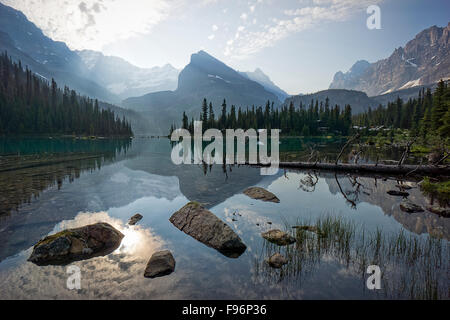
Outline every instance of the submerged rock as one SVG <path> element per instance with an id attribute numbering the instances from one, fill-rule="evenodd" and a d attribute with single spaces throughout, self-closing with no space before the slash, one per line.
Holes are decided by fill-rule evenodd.
<path id="1" fill-rule="evenodd" d="M 273 267 L 274 268 L 280 268 L 284 265 L 288 263 L 287 259 L 282 255 L 280 253 L 276 253 L 270 257 L 267 262 L 268 262 L 269 266 Z"/>
<path id="2" fill-rule="evenodd" d="M 396 187 L 402 190 L 408 190 L 412 189 L 412 186 L 408 184 L 396 184 Z"/>
<path id="3" fill-rule="evenodd" d="M 198 203 L 194 202 L 190 202 L 172 215 L 169 220 L 172 224 L 182 231 L 208 246 L 217 250 L 227 257 L 236 258 L 240 256 L 246 249 L 246 245 L 242 242 L 240 238 L 228 225 L 218 218 L 211 212 L 203 207 Z"/>
<path id="4" fill-rule="evenodd" d="M 422 207 L 408 200 L 404 199 L 400 204 L 400 209 L 405 212 L 411 213 L 422 212 L 424 211 Z"/>
<path id="5" fill-rule="evenodd" d="M 387 191 L 388 194 L 393 196 L 397 196 L 408 197 L 409 195 L 409 193 L 407 192 L 394 190 L 391 190 Z"/>
<path id="6" fill-rule="evenodd" d="M 175 261 L 172 254 L 169 250 L 165 250 L 154 253 L 150 259 L 147 265 L 144 273 L 144 277 L 151 278 L 159 277 L 171 274 L 175 268 Z"/>
<path id="7" fill-rule="evenodd" d="M 246 195 L 254 199 L 270 202 L 279 203 L 280 201 L 274 194 L 262 188 L 258 187 L 251 187 L 242 192 Z"/>
<path id="8" fill-rule="evenodd" d="M 440 216 L 445 217 L 450 217 L 450 209 L 437 206 L 431 206 L 426 208 L 428 209 L 427 210 Z"/>
<path id="9" fill-rule="evenodd" d="M 130 225 L 134 225 L 144 217 L 140 214 L 138 213 L 134 215 L 129 219 L 128 224 Z"/>
<path id="10" fill-rule="evenodd" d="M 68 229 L 52 235 L 48 236 L 41 240 L 34 246 L 33 251 L 28 260 L 38 265 L 63 265 L 75 261 L 88 259 L 97 256 L 106 255 L 118 248 L 124 235 L 107 223 L 98 223 L 74 229 Z"/>
<path id="11" fill-rule="evenodd" d="M 305 225 L 303 226 L 293 226 L 292 228 L 296 229 L 298 231 L 307 231 L 312 232 L 318 234 L 320 234 L 321 233 L 319 229 L 315 226 L 309 226 Z"/>
<path id="12" fill-rule="evenodd" d="M 273 229 L 268 231 L 261 234 L 263 238 L 271 242 L 281 246 L 288 245 L 296 242 L 296 239 L 287 233 L 282 231 L 278 229 Z"/>

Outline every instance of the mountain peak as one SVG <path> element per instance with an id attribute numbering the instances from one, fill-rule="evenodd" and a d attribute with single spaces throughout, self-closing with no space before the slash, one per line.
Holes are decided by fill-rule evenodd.
<path id="1" fill-rule="evenodd" d="M 395 48 L 393 52 L 389 57 L 370 64 L 367 61 L 361 60 L 355 63 L 348 72 L 344 73 L 340 72 L 336 73 L 330 86 L 330 89 L 352 89 L 366 92 L 370 96 L 374 96 L 398 90 L 420 85 L 429 85 L 437 82 L 442 78 L 447 78 L 450 72 L 450 62 L 448 52 L 448 48 L 450 45 L 450 23 L 444 27 L 432 26 L 419 32 L 412 40 L 408 41 L 404 47 Z"/>

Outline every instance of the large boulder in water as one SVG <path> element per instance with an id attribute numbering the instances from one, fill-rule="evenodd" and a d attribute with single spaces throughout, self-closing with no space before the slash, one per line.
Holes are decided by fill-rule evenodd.
<path id="1" fill-rule="evenodd" d="M 109 224 L 105 223 L 98 223 L 77 228 L 68 229 L 46 237 L 38 242 L 34 247 L 31 255 L 28 260 L 38 265 L 63 265 L 68 264 L 74 261 L 83 260 L 98 256 L 106 255 L 118 248 L 124 235 Z"/>
<path id="2" fill-rule="evenodd" d="M 262 188 L 258 187 L 251 187 L 247 189 L 246 189 L 243 193 L 249 197 L 253 198 L 254 199 L 269 202 L 279 203 L 280 201 L 274 194 Z"/>
<path id="3" fill-rule="evenodd" d="M 159 251 L 153 254 L 148 263 L 144 273 L 144 277 L 151 278 L 159 277 L 171 274 L 175 268 L 175 261 L 172 254 L 168 249 L 163 251 Z"/>
<path id="4" fill-rule="evenodd" d="M 198 203 L 194 202 L 190 202 L 173 214 L 169 219 L 172 224 L 182 231 L 208 246 L 213 248 L 228 257 L 235 258 L 239 257 L 246 249 L 246 245 L 242 242 L 240 238 L 228 225 L 218 218 L 211 212 L 203 207 Z"/>

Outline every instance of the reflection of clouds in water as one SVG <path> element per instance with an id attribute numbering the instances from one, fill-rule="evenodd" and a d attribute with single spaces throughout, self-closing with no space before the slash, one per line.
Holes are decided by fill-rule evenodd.
<path id="1" fill-rule="evenodd" d="M 254 258 L 258 257 L 256 252 L 252 248 L 254 244 L 262 241 L 261 233 L 273 229 L 279 229 L 283 230 L 286 228 L 281 224 L 273 221 L 273 219 L 261 214 L 244 204 L 234 203 L 223 209 L 224 215 L 224 219 L 243 240 L 247 247 L 247 252 L 251 253 Z M 268 224 L 268 222 L 272 222 L 272 224 Z M 237 221 L 233 221 L 234 218 Z"/>
<path id="2" fill-rule="evenodd" d="M 150 280 L 143 277 L 144 270 L 150 256 L 156 251 L 165 247 L 166 243 L 149 229 L 145 229 L 138 225 L 134 226 L 124 225 L 121 220 L 109 217 L 108 213 L 104 212 L 96 213 L 80 213 L 72 220 L 63 221 L 55 227 L 51 234 L 65 229 L 78 227 L 102 221 L 111 224 L 125 235 L 119 248 L 110 255 L 72 263 L 81 268 L 81 290 L 77 292 L 66 288 L 67 275 L 65 266 L 50 266 L 40 267 L 25 261 L 31 252 L 31 248 L 11 260 L 18 259 L 19 267 L 5 267 L 0 274 L 0 282 L 2 289 L 2 299 L 12 298 L 17 299 L 36 298 L 51 299 L 55 298 L 62 299 L 74 299 L 78 298 L 89 299 L 109 299 L 151 297 L 166 298 L 173 297 L 173 288 L 176 284 L 176 279 L 172 277 L 165 277 L 163 282 L 159 279 Z"/>
<path id="3" fill-rule="evenodd" d="M 125 173 L 119 172 L 112 176 L 110 180 L 113 182 L 118 183 L 123 183 L 128 184 L 131 180 Z"/>

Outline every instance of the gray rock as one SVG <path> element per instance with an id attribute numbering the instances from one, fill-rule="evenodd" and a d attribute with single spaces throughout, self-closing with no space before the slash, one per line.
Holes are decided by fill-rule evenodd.
<path id="1" fill-rule="evenodd" d="M 68 229 L 46 237 L 38 242 L 34 247 L 31 255 L 28 260 L 38 265 L 64 265 L 75 261 L 88 259 L 97 256 L 109 254 L 118 248 L 124 235 L 107 223 L 98 223 L 74 229 Z"/>
<path id="2" fill-rule="evenodd" d="M 236 258 L 240 256 L 246 249 L 246 245 L 241 240 L 239 236 L 225 223 L 208 210 L 203 207 L 197 202 L 190 202 L 172 215 L 169 220 L 172 224 L 182 231 L 199 241 L 210 247 L 214 248 L 227 257 Z"/>
<path id="3" fill-rule="evenodd" d="M 284 265 L 288 263 L 287 259 L 282 255 L 280 253 L 276 253 L 270 257 L 267 262 L 268 262 L 269 266 L 273 267 L 274 268 L 280 268 Z"/>
<path id="4" fill-rule="evenodd" d="M 246 195 L 254 199 L 270 202 L 279 203 L 280 201 L 274 194 L 262 188 L 258 187 L 251 187 L 242 192 Z"/>
<path id="5" fill-rule="evenodd" d="M 296 229 L 298 231 L 307 231 L 312 232 L 317 234 L 321 234 L 320 230 L 315 226 L 310 226 L 305 225 L 301 226 L 293 226 L 292 228 Z"/>
<path id="6" fill-rule="evenodd" d="M 409 196 L 409 193 L 407 192 L 394 190 L 391 190 L 387 191 L 388 194 L 394 196 L 400 196 L 405 197 Z"/>
<path id="7" fill-rule="evenodd" d="M 404 199 L 400 204 L 400 209 L 405 212 L 411 213 L 422 212 L 424 211 L 422 207 L 411 202 L 411 201 Z"/>
<path id="8" fill-rule="evenodd" d="M 134 215 L 129 219 L 128 224 L 130 225 L 134 225 L 144 217 L 140 214 L 138 213 Z"/>
<path id="9" fill-rule="evenodd" d="M 169 250 L 163 250 L 165 251 L 160 251 L 153 254 L 149 261 L 147 265 L 144 273 L 144 277 L 151 278 L 159 277 L 171 274 L 175 268 L 175 261 L 172 254 Z"/>
<path id="10" fill-rule="evenodd" d="M 440 216 L 445 217 L 450 217 L 450 209 L 437 206 L 431 206 L 426 208 L 428 209 L 427 210 Z"/>
<path id="11" fill-rule="evenodd" d="M 296 242 L 296 239 L 287 233 L 282 231 L 278 229 L 273 229 L 268 231 L 261 234 L 264 239 L 268 240 L 268 241 L 281 246 L 288 245 Z"/>

